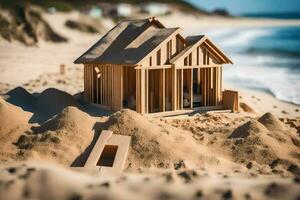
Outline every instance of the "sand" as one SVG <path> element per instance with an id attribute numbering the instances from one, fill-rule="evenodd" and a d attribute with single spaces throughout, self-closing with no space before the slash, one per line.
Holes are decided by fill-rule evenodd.
<path id="1" fill-rule="evenodd" d="M 23 164 L 11 164 L 1 167 L 0 172 L 1 187 L 0 188 L 0 198 L 3 199 L 99 199 L 129 199 L 133 200 L 138 199 L 237 199 L 295 199 L 299 198 L 299 179 L 287 178 L 279 178 L 275 176 L 270 177 L 245 175 L 239 173 L 225 174 L 212 174 L 201 171 L 192 171 L 188 170 L 159 172 L 147 174 L 141 173 L 117 174 L 112 175 L 96 174 L 92 172 L 87 173 L 83 173 L 79 171 L 74 171 L 51 164 L 46 163 L 42 164 L 33 163 Z"/>
<path id="2" fill-rule="evenodd" d="M 42 194 L 46 193 L 52 198 L 67 199 L 81 197 L 91 198 L 95 196 L 107 199 L 120 199 L 124 195 L 124 199 L 137 199 L 146 194 L 148 199 L 159 199 L 171 197 L 179 199 L 194 198 L 199 195 L 211 199 L 227 196 L 239 198 L 250 195 L 253 199 L 272 198 L 283 198 L 292 199 L 298 195 L 299 184 L 293 181 L 300 173 L 299 163 L 300 145 L 298 130 L 300 126 L 300 120 L 280 119 L 268 112 L 262 116 L 247 112 L 233 113 L 208 113 L 179 118 L 149 118 L 130 110 L 121 110 L 108 117 L 102 116 L 91 116 L 86 106 L 81 104 L 81 101 L 66 93 L 51 88 L 38 95 L 33 95 L 20 88 L 8 93 L 15 98 L 19 95 L 23 97 L 24 103 L 20 97 L 17 105 L 8 103 L 1 98 L 0 117 L 7 120 L 13 112 L 14 121 L 2 125 L 11 133 L 3 135 L 0 146 L 5 147 L 0 155 L 2 170 L 0 168 L 0 180 L 3 186 L 0 190 L 0 197 L 19 199 L 30 197 L 35 198 L 46 198 Z M 132 137 L 124 173 L 112 174 L 101 173 L 80 168 L 65 169 L 60 166 L 82 167 L 85 162 L 100 132 L 105 129 L 112 130 L 115 134 L 128 135 Z M 25 105 L 36 113 L 62 109 L 51 118 L 39 124 L 30 122 L 31 113 L 22 110 L 18 105 Z M 37 102 L 42 100 L 47 103 L 48 109 Z M 22 126 L 22 130 L 12 128 Z M 9 194 L 14 189 L 19 192 Z M 22 161 L 25 165 L 14 163 Z M 259 193 L 255 190 L 260 187 Z M 75 104 L 75 107 L 68 104 Z M 39 163 L 49 163 L 44 165 Z"/>

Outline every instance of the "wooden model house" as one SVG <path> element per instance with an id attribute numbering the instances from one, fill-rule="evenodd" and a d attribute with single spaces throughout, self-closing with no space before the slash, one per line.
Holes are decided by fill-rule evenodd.
<path id="1" fill-rule="evenodd" d="M 143 114 L 188 109 L 192 109 L 198 107 L 216 107 L 222 105 L 222 64 L 232 64 L 232 61 L 204 35 L 190 36 L 185 38 L 180 34 L 181 28 L 167 28 L 155 18 L 149 18 L 140 20 L 128 20 L 122 21 L 113 28 L 81 56 L 74 62 L 77 64 L 84 64 L 84 97 L 86 101 L 100 105 L 105 108 L 111 110 L 119 110 L 123 108 L 129 108 Z"/>

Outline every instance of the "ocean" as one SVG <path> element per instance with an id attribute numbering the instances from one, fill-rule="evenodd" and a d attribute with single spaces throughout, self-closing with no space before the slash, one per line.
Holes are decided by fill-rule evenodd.
<path id="1" fill-rule="evenodd" d="M 224 66 L 224 79 L 225 83 L 237 87 L 254 89 L 264 91 L 269 93 L 281 100 L 294 103 L 300 105 L 300 26 L 298 27 L 270 27 L 219 29 L 210 30 L 205 33 L 210 38 L 233 60 L 234 65 Z"/>

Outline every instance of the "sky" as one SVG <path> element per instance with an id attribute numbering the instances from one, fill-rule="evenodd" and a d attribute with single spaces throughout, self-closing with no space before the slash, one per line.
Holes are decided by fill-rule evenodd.
<path id="1" fill-rule="evenodd" d="M 224 8 L 228 10 L 231 14 L 238 15 L 248 13 L 274 12 L 300 12 L 300 0 L 186 0 L 200 7 L 210 11 L 215 9 L 218 8 Z"/>

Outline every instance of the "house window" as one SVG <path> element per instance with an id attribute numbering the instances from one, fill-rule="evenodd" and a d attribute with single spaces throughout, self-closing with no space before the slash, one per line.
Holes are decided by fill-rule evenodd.
<path id="1" fill-rule="evenodd" d="M 116 145 L 105 145 L 105 146 L 97 163 L 97 166 L 103 166 L 112 167 L 114 162 L 115 158 L 118 148 L 118 146 Z"/>
<path id="2" fill-rule="evenodd" d="M 203 49 L 203 64 L 206 65 L 206 60 L 207 62 L 206 55 L 206 51 L 207 50 Z"/>
<path id="3" fill-rule="evenodd" d="M 184 60 L 184 66 L 187 66 L 188 64 L 188 57 L 185 57 Z"/>
<path id="4" fill-rule="evenodd" d="M 149 66 L 152 66 L 152 57 L 150 57 L 149 60 Z"/>
<path id="5" fill-rule="evenodd" d="M 210 57 L 209 52 L 207 52 L 207 63 L 209 66 L 210 62 L 210 61 L 209 57 L 209 55 Z"/>
<path id="6" fill-rule="evenodd" d="M 158 50 L 157 53 L 156 60 L 157 58 L 156 63 L 157 65 L 161 65 L 161 50 Z"/>
<path id="7" fill-rule="evenodd" d="M 168 43 L 167 41 L 167 59 L 169 62 L 170 57 L 171 59 L 172 53 L 172 41 L 171 39 Z"/>
<path id="8" fill-rule="evenodd" d="M 192 66 L 192 53 L 190 53 L 188 57 L 189 60 L 187 61 L 189 61 L 188 65 L 191 66 Z"/>

